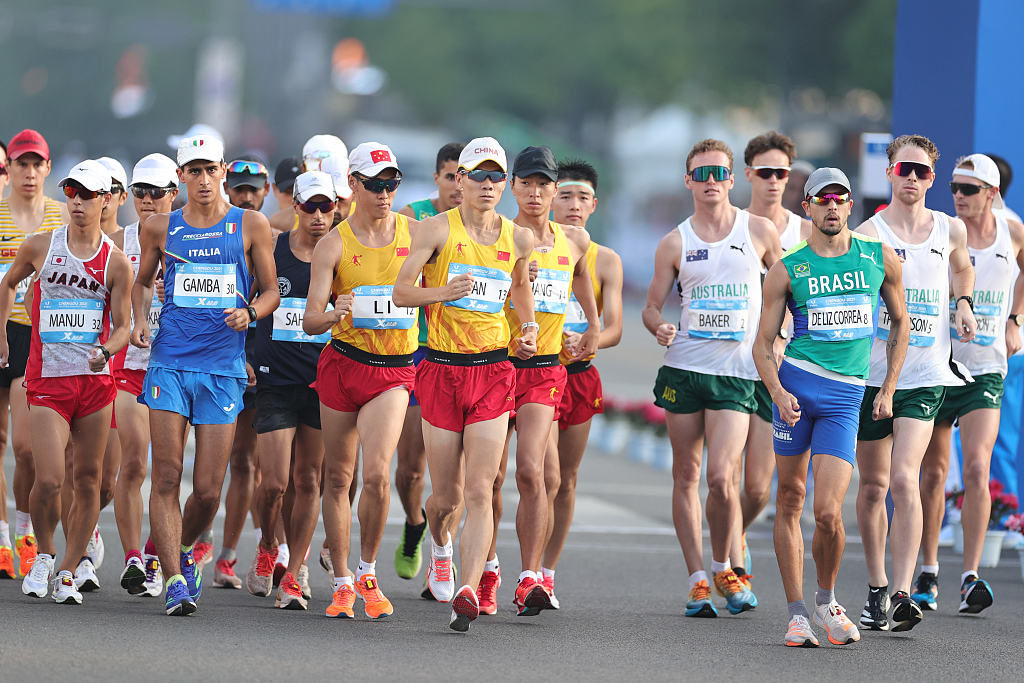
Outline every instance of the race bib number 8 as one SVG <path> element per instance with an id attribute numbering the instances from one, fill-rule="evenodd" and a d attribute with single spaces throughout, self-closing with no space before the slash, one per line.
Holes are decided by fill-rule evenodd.
<path id="1" fill-rule="evenodd" d="M 315 336 L 307 334 L 302 329 L 303 318 L 306 305 L 306 298 L 281 298 L 279 307 L 274 311 L 272 337 L 273 341 L 306 342 L 324 344 L 328 343 L 331 338 L 330 330 Z M 326 311 L 333 310 L 333 306 L 328 302 Z"/>
<path id="2" fill-rule="evenodd" d="M 184 263 L 175 268 L 173 301 L 177 306 L 187 308 L 210 308 L 221 309 L 237 307 L 238 303 L 236 284 L 236 264 L 202 264 Z"/>
<path id="3" fill-rule="evenodd" d="M 932 346 L 935 341 L 935 331 L 939 321 L 939 306 L 931 304 L 914 303 L 908 302 L 906 305 L 911 324 L 909 346 L 924 347 Z M 877 337 L 882 340 L 887 340 L 890 327 L 890 318 L 886 307 L 883 302 L 879 307 L 878 326 Z"/>
<path id="4" fill-rule="evenodd" d="M 971 343 L 986 346 L 993 345 L 1000 331 L 1002 319 L 1001 310 L 1001 305 L 975 304 L 974 313 L 977 324 L 976 334 Z M 955 316 L 956 308 L 955 302 L 951 300 L 949 307 L 949 317 L 951 338 L 955 340 L 959 339 L 961 333 L 956 328 Z"/>
<path id="5" fill-rule="evenodd" d="M 563 326 L 563 331 L 582 334 L 587 331 L 589 324 L 582 308 L 574 294 L 570 294 L 570 299 L 566 311 L 566 315 Z"/>
<path id="6" fill-rule="evenodd" d="M 354 327 L 362 329 L 389 329 L 406 330 L 410 329 L 416 324 L 417 316 L 417 309 L 396 307 L 392 301 L 393 285 L 358 286 L 352 290 L 353 298 L 352 314 Z"/>
<path id="7" fill-rule="evenodd" d="M 512 279 L 509 273 L 493 268 L 456 263 L 449 263 L 448 281 L 462 274 L 469 273 L 474 279 L 471 291 L 464 297 L 455 301 L 445 302 L 445 306 L 450 306 L 485 313 L 499 313 L 502 309 L 509 292 Z"/>
<path id="8" fill-rule="evenodd" d="M 748 321 L 749 303 L 748 299 L 723 299 L 717 300 L 695 299 L 690 301 L 688 333 L 690 337 L 710 339 L 740 341 L 744 339 Z"/>
<path id="9" fill-rule="evenodd" d="M 811 339 L 821 341 L 844 341 L 871 337 L 873 330 L 871 297 L 867 294 L 852 294 L 811 298 L 807 302 L 807 326 Z"/>
<path id="10" fill-rule="evenodd" d="M 72 342 L 97 345 L 102 329 L 104 302 L 100 300 L 60 300 L 44 300 L 40 302 L 39 325 L 40 340 L 44 343 L 63 343 Z"/>

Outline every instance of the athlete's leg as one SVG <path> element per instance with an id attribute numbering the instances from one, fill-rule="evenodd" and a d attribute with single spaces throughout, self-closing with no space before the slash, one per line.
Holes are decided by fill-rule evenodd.
<path id="1" fill-rule="evenodd" d="M 318 520 L 320 497 L 320 476 L 324 453 L 324 443 L 321 431 L 300 423 L 295 436 L 294 459 L 290 488 L 294 488 L 294 495 L 287 532 L 288 542 L 291 550 L 288 571 L 297 576 L 311 542 Z"/>
<path id="2" fill-rule="evenodd" d="M 910 594 L 920 548 L 922 524 L 922 513 L 920 491 L 920 481 L 921 463 L 931 435 L 933 422 L 907 418 L 895 418 L 894 423 L 894 440 L 890 485 L 894 506 L 894 512 L 890 530 L 890 549 L 893 559 L 893 589 L 889 592 L 904 591 Z"/>
<path id="3" fill-rule="evenodd" d="M 231 477 L 225 497 L 225 514 L 223 538 L 223 548 L 237 549 L 238 540 L 244 528 L 246 518 L 253 500 L 253 495 L 256 485 L 255 477 L 256 465 L 256 433 L 252 425 L 255 414 L 255 408 L 248 408 L 239 413 L 230 452 L 230 463 Z"/>
<path id="4" fill-rule="evenodd" d="M 60 494 L 66 474 L 65 447 L 70 438 L 70 425 L 62 416 L 51 408 L 34 406 L 31 414 L 33 447 L 36 453 L 35 480 L 33 484 L 30 499 L 31 514 L 39 552 L 56 556 L 56 547 L 53 539 L 60 516 Z M 81 557 L 81 553 L 75 557 L 76 562 Z"/>
<path id="5" fill-rule="evenodd" d="M 492 535 L 487 557 L 488 562 L 496 559 L 496 549 L 497 533 L 503 512 L 503 506 L 502 489 L 506 476 L 507 465 L 511 438 L 514 431 L 514 418 L 509 423 L 497 474 L 492 489 Z M 428 424 L 424 421 L 424 427 Z"/>
<path id="6" fill-rule="evenodd" d="M 384 529 L 390 503 L 390 463 L 397 446 L 409 400 L 408 390 L 401 388 L 396 388 L 380 394 L 361 407 L 358 414 L 357 427 L 362 448 L 362 486 L 358 507 L 358 514 L 360 525 L 360 558 L 367 563 L 375 562 Z"/>
<path id="7" fill-rule="evenodd" d="M 256 456 L 262 476 L 260 485 L 254 494 L 253 501 L 262 522 L 260 546 L 268 550 L 276 546 L 275 531 L 290 477 L 292 443 L 297 429 L 293 427 L 266 432 L 258 435 L 256 446 Z"/>
<path id="8" fill-rule="evenodd" d="M 5 387 L 0 387 L 0 522 L 8 522 L 7 507 L 7 484 L 6 477 L 3 465 L 3 461 L 8 441 L 8 425 L 10 389 Z"/>
<path id="9" fill-rule="evenodd" d="M 704 439 L 704 411 L 685 414 L 679 414 L 666 411 L 667 426 L 673 452 L 673 486 L 672 505 L 673 521 L 689 575 L 703 570 L 702 513 L 699 496 L 699 485 Z"/>
<path id="10" fill-rule="evenodd" d="M 152 447 L 152 464 L 150 510 L 150 537 L 157 549 L 160 565 L 166 580 L 180 573 L 180 546 L 182 542 L 182 515 L 179 499 L 187 421 L 183 415 L 175 412 L 150 409 L 150 420 Z"/>
<path id="11" fill-rule="evenodd" d="M 800 523 L 806 497 L 806 481 L 810 450 L 798 456 L 776 455 L 778 474 L 778 485 L 776 499 L 776 513 L 774 525 L 774 547 L 785 591 L 787 602 L 803 600 L 803 578 L 804 544 Z"/>
<path id="12" fill-rule="evenodd" d="M 556 427 L 552 430 L 552 441 L 556 441 L 560 473 L 560 483 L 554 501 L 550 535 L 544 555 L 543 566 L 549 569 L 555 569 L 559 560 L 573 519 L 578 471 L 583 457 L 589 436 L 591 420 L 561 430 Z"/>
<path id="13" fill-rule="evenodd" d="M 71 427 L 71 439 L 75 445 L 73 473 L 73 502 L 69 512 L 66 531 L 67 547 L 64 559 L 57 571 L 75 571 L 81 558 L 86 554 L 86 547 L 97 523 L 100 510 L 100 490 L 104 467 L 104 455 L 106 451 L 106 439 L 110 436 L 111 403 L 103 408 L 83 417 L 74 418 Z M 38 425 L 37 429 L 51 426 Z"/>
<path id="14" fill-rule="evenodd" d="M 888 586 L 888 581 L 885 566 L 885 545 L 888 528 L 888 519 L 885 502 L 890 483 L 890 469 L 892 461 L 893 440 L 891 436 L 883 439 L 870 441 L 858 440 L 857 444 L 856 457 L 859 473 L 859 486 L 856 506 L 858 525 L 864 549 L 869 585 L 876 587 Z"/>
<path id="15" fill-rule="evenodd" d="M 558 426 L 557 421 L 551 421 L 545 444 L 544 469 L 544 479 L 546 495 L 546 510 L 543 541 L 538 558 L 539 563 L 546 567 L 543 563 L 544 552 L 551 537 L 554 517 L 554 506 L 561 484 L 561 472 L 557 438 Z"/>
<path id="16" fill-rule="evenodd" d="M 825 454 L 816 454 L 812 460 L 814 479 L 814 494 L 813 506 L 815 521 L 815 530 L 812 541 L 812 553 L 816 566 L 818 586 L 827 590 L 833 590 L 844 550 L 846 538 L 842 517 L 842 506 L 852 475 L 853 465 L 841 458 Z"/>
<path id="17" fill-rule="evenodd" d="M 11 418 L 10 434 L 15 458 L 15 467 L 12 482 L 16 511 L 29 512 L 29 499 L 35 475 L 35 468 L 32 453 L 32 431 L 30 421 L 30 413 L 27 403 L 27 390 L 22 384 L 25 377 L 19 377 L 12 381 L 9 394 L 9 402 Z"/>
<path id="18" fill-rule="evenodd" d="M 100 510 L 104 508 L 113 501 L 117 477 L 123 455 L 117 429 L 110 429 L 103 458 L 102 477 L 100 488 Z"/>
<path id="19" fill-rule="evenodd" d="M 548 498 L 545 482 L 545 458 L 555 407 L 536 403 L 527 403 L 517 408 L 516 421 L 517 442 L 516 459 L 516 481 L 520 497 L 516 518 L 516 524 L 520 547 L 523 570 L 540 571 L 543 550 L 547 535 L 548 519 Z"/>
<path id="20" fill-rule="evenodd" d="M 991 499 L 989 485 L 991 457 L 999 429 L 1000 409 L 975 409 L 959 417 L 960 434 L 963 447 L 963 479 L 965 492 L 962 509 L 961 521 L 964 532 L 963 571 L 977 571 L 980 560 L 991 510 Z"/>
<path id="21" fill-rule="evenodd" d="M 182 513 L 181 545 L 191 546 L 202 532 L 209 528 L 219 507 L 224 480 L 231 452 L 231 447 L 235 428 L 235 424 L 201 424 L 195 426 L 196 453 L 193 471 L 193 491 L 185 503 Z"/>
<path id="22" fill-rule="evenodd" d="M 740 467 L 749 419 L 749 414 L 731 410 L 706 410 L 705 415 L 705 430 L 708 448 L 707 479 L 709 491 L 706 506 L 706 516 L 708 520 L 713 560 L 723 562 L 728 560 L 735 517 L 740 514 L 738 497 L 734 490 L 734 470 Z"/>
<path id="23" fill-rule="evenodd" d="M 415 526 L 423 523 L 422 498 L 425 485 L 426 457 L 423 440 L 421 412 L 420 405 L 408 406 L 397 450 L 397 465 L 395 477 L 395 486 L 405 512 L 407 524 Z"/>
<path id="24" fill-rule="evenodd" d="M 327 544 L 331 554 L 335 577 L 351 576 L 352 572 L 347 568 L 351 537 L 351 506 L 350 491 L 354 486 L 353 477 L 358 454 L 359 441 L 356 426 L 358 413 L 336 411 L 320 403 L 323 443 L 331 446 L 325 450 L 324 463 L 324 487 L 322 505 Z"/>
<path id="25" fill-rule="evenodd" d="M 922 538 L 921 543 L 923 566 L 938 566 L 938 544 L 942 521 L 945 513 L 945 484 L 949 469 L 952 421 L 944 421 L 935 425 L 922 463 L 920 485 L 923 517 Z"/>
<path id="26" fill-rule="evenodd" d="M 126 553 L 140 550 L 143 515 L 143 501 L 141 491 L 147 472 L 149 443 L 149 408 L 137 402 L 135 394 L 118 390 L 115 405 L 118 422 L 118 436 L 121 442 L 122 458 L 114 495 L 115 517 L 123 549 Z"/>
<path id="27" fill-rule="evenodd" d="M 754 521 L 767 504 L 770 498 L 772 477 L 775 467 L 775 456 L 772 446 L 772 424 L 752 413 L 750 419 L 742 468 L 738 468 L 734 477 L 735 488 L 738 492 L 741 512 L 734 525 L 730 556 L 733 564 L 738 566 L 742 558 L 742 535 Z"/>

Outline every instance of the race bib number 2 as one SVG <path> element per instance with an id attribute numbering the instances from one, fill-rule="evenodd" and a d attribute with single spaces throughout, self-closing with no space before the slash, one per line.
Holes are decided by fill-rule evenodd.
<path id="1" fill-rule="evenodd" d="M 186 263 L 178 266 L 175 271 L 173 299 L 176 306 L 187 308 L 209 308 L 222 309 L 236 307 L 239 303 L 236 286 L 236 264 L 200 264 Z"/>
<path id="2" fill-rule="evenodd" d="M 468 272 L 474 279 L 471 291 L 464 297 L 455 301 L 445 302 L 445 305 L 486 313 L 499 313 L 502 309 L 509 292 L 512 279 L 509 273 L 493 268 L 456 263 L 449 263 L 448 282 L 458 276 Z"/>
<path id="3" fill-rule="evenodd" d="M 689 320 L 688 333 L 690 337 L 707 339 L 741 341 L 744 339 L 748 323 L 749 303 L 748 299 L 724 299 L 718 300 L 692 299 L 689 306 Z"/>
<path id="4" fill-rule="evenodd" d="M 39 324 L 39 332 L 41 343 L 65 343 L 72 342 L 97 345 L 102 329 L 104 302 L 96 299 L 80 300 L 57 299 L 40 301 Z"/>

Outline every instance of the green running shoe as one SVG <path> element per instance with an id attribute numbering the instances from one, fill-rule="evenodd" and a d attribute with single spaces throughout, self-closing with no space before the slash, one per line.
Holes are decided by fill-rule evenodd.
<path id="1" fill-rule="evenodd" d="M 417 576 L 421 568 L 423 556 L 422 549 L 422 541 L 427 530 L 427 524 L 426 519 L 422 524 L 412 526 L 406 520 L 398 546 L 395 552 L 394 564 L 397 575 L 404 579 L 412 579 Z"/>

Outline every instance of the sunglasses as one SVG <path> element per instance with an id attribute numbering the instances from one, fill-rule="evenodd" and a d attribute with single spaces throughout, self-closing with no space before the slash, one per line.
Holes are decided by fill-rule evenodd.
<path id="1" fill-rule="evenodd" d="M 847 203 L 851 201 L 851 193 L 833 194 L 828 194 L 817 196 L 808 196 L 807 200 L 810 204 L 817 205 L 826 205 L 832 201 L 834 201 L 839 205 Z"/>
<path id="2" fill-rule="evenodd" d="M 79 197 L 83 200 L 91 200 L 102 194 L 106 194 L 102 191 L 93 191 L 78 187 L 69 185 L 65 185 L 63 189 L 65 196 L 69 198 Z"/>
<path id="3" fill-rule="evenodd" d="M 354 176 L 363 186 L 368 191 L 375 194 L 379 194 L 386 191 L 393 194 L 401 182 L 401 177 L 399 176 L 392 179 L 366 178 L 358 176 Z"/>
<path id="4" fill-rule="evenodd" d="M 719 182 L 727 180 L 731 177 L 731 172 L 728 167 L 714 165 L 716 166 L 704 166 L 695 168 L 688 174 L 694 182 L 706 182 L 712 177 Z"/>
<path id="5" fill-rule="evenodd" d="M 890 166 L 896 175 L 903 177 L 908 177 L 913 171 L 919 180 L 927 180 L 931 178 L 934 172 L 931 166 L 916 162 L 896 162 Z"/>
<path id="6" fill-rule="evenodd" d="M 144 187 L 133 186 L 131 189 L 133 196 L 138 199 L 144 199 L 147 195 L 154 200 L 159 200 L 176 189 L 174 188 L 168 188 Z"/>
<path id="7" fill-rule="evenodd" d="M 789 167 L 760 166 L 756 167 L 749 167 L 754 171 L 756 176 L 763 179 L 770 179 L 774 174 L 779 180 L 786 179 L 789 175 L 790 171 Z"/>
<path id="8" fill-rule="evenodd" d="M 324 214 L 335 210 L 335 201 L 327 200 L 325 201 L 309 201 L 298 203 L 299 208 L 304 212 L 308 214 L 315 214 L 318 210 Z"/>
<path id="9" fill-rule="evenodd" d="M 994 186 L 988 185 L 978 185 L 963 183 L 949 182 L 951 193 L 955 195 L 958 191 L 964 196 L 972 196 L 976 195 L 984 189 L 989 189 Z"/>
<path id="10" fill-rule="evenodd" d="M 258 162 L 241 160 L 232 162 L 228 167 L 227 171 L 230 173 L 247 173 L 251 175 L 269 175 L 267 169 L 263 164 Z"/>
<path id="11" fill-rule="evenodd" d="M 507 173 L 500 171 L 489 171 L 477 169 L 478 170 L 466 171 L 460 171 L 461 174 L 476 182 L 484 182 L 485 180 L 489 180 L 493 183 L 497 183 L 505 181 L 507 178 Z"/>

